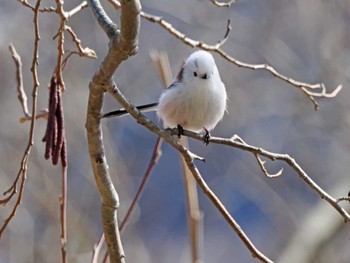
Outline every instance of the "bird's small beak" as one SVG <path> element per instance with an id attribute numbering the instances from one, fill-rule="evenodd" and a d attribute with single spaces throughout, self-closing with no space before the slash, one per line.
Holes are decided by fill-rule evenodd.
<path id="1" fill-rule="evenodd" d="M 202 77 L 200 78 L 204 79 L 208 79 L 208 75 L 206 73 L 200 76 Z"/>

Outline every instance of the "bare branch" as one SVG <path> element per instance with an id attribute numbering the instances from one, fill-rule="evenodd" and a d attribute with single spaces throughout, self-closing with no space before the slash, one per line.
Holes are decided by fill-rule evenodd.
<path id="1" fill-rule="evenodd" d="M 74 8 L 70 11 L 66 12 L 66 16 L 67 18 L 68 19 L 85 8 L 89 6 L 88 5 L 87 1 L 83 1 L 83 2 L 78 5 L 78 6 Z"/>
<path id="2" fill-rule="evenodd" d="M 232 29 L 231 25 L 231 21 L 232 20 L 228 19 L 227 28 L 226 27 L 226 32 L 223 39 L 219 41 L 218 42 L 215 46 L 218 48 L 219 48 L 223 45 L 224 45 L 228 38 L 229 34 Z"/>
<path id="3" fill-rule="evenodd" d="M 242 140 L 237 136 L 235 135 L 228 139 L 216 137 L 210 137 L 208 142 L 212 143 L 225 145 L 247 151 L 257 156 L 262 156 L 267 158 L 273 161 L 278 160 L 283 161 L 288 164 L 289 167 L 293 169 L 304 182 L 312 189 L 323 199 L 327 201 L 333 208 L 335 208 L 344 219 L 345 223 L 350 221 L 350 216 L 348 212 L 337 203 L 337 199 L 330 195 L 311 179 L 308 175 L 296 161 L 292 157 L 287 154 L 274 153 L 255 146 L 249 145 Z M 184 130 L 183 135 L 202 141 L 205 139 L 204 135 Z M 172 135 L 177 135 L 178 133 L 177 127 L 170 130 Z M 278 175 L 281 171 L 277 173 Z"/>
<path id="4" fill-rule="evenodd" d="M 93 250 L 91 263 L 98 263 L 98 258 L 103 245 L 105 241 L 104 235 L 103 232 L 97 244 L 94 245 L 94 249 Z M 107 251 L 106 254 L 108 254 Z"/>
<path id="5" fill-rule="evenodd" d="M 23 82 L 22 67 L 21 57 L 19 55 L 12 44 L 10 44 L 9 47 L 11 54 L 16 66 L 16 77 L 18 98 L 22 107 L 23 112 L 24 116 L 20 118 L 20 123 L 23 123 L 27 121 L 29 121 L 33 118 L 29 112 L 27 102 L 27 96 L 24 90 Z M 43 109 L 39 111 L 39 113 L 34 117 L 37 119 L 42 118 L 47 119 L 48 114 L 48 110 L 47 109 Z"/>
<path id="6" fill-rule="evenodd" d="M 79 55 L 91 58 L 97 58 L 95 51 L 89 48 L 88 47 L 84 48 L 81 46 L 81 42 L 80 40 L 74 32 L 72 28 L 69 26 L 65 25 L 64 28 L 64 30 L 68 32 L 72 38 L 72 40 L 75 44 L 79 52 Z"/>
<path id="7" fill-rule="evenodd" d="M 149 163 L 143 177 L 141 182 L 138 188 L 131 204 L 124 218 L 120 224 L 119 228 L 121 232 L 122 232 L 126 225 L 128 220 L 129 220 L 132 213 L 139 199 L 149 177 L 153 169 L 161 156 L 161 146 L 163 141 L 159 136 L 154 147 L 152 155 Z"/>
<path id="8" fill-rule="evenodd" d="M 28 0 L 16 0 L 19 2 L 24 6 L 30 9 L 34 12 L 35 10 L 35 8 L 26 1 Z"/>
<path id="9" fill-rule="evenodd" d="M 33 101 L 32 106 L 32 116 L 29 133 L 28 143 L 24 152 L 21 163 L 20 169 L 14 182 L 12 185 L 4 194 L 10 194 L 10 200 L 17 191 L 17 184 L 20 177 L 21 179 L 20 188 L 18 196 L 15 204 L 10 214 L 6 219 L 0 230 L 0 238 L 9 223 L 14 216 L 21 202 L 23 196 L 24 188 L 24 184 L 26 179 L 26 175 L 29 156 L 32 148 L 34 144 L 34 135 L 36 115 L 37 103 L 37 95 L 39 83 L 37 72 L 38 58 L 39 42 L 40 38 L 39 31 L 38 17 L 41 0 L 37 0 L 37 1 L 33 10 L 34 15 L 33 19 L 34 27 L 34 47 L 31 70 L 33 81 L 33 86 L 32 97 Z M 9 200 L 9 198 L 6 198 L 0 202 L 0 204 L 6 204 Z"/>
<path id="10" fill-rule="evenodd" d="M 61 249 L 62 263 L 66 263 L 67 261 L 67 253 L 66 249 L 67 239 L 67 223 L 66 219 L 67 207 L 67 165 L 62 165 L 62 181 L 61 179 L 62 186 L 61 195 L 59 199 L 60 203 L 60 211 L 61 231 Z"/>
<path id="11" fill-rule="evenodd" d="M 48 118 L 48 109 L 43 109 L 41 110 L 37 113 L 35 119 L 36 117 L 36 121 L 38 119 L 42 119 L 40 118 L 47 120 Z M 29 117 L 21 117 L 19 121 L 21 122 L 19 123 L 25 123 L 23 122 L 31 121 L 32 116 L 27 116 Z"/>
<path id="12" fill-rule="evenodd" d="M 110 46 L 109 51 L 102 64 L 90 83 L 90 90 L 86 126 L 90 156 L 96 183 L 102 199 L 102 219 L 106 241 L 110 258 L 110 262 L 125 262 L 125 257 L 118 227 L 117 210 L 119 203 L 118 193 L 116 191 L 112 182 L 108 171 L 108 167 L 104 151 L 100 116 L 103 102 L 103 95 L 107 86 L 113 83 L 112 78 L 119 65 L 130 56 L 135 54 L 137 50 L 139 29 L 140 25 L 140 12 L 141 6 L 139 1 L 121 1 L 121 31 L 119 32 L 118 28 L 106 14 L 97 0 L 89 0 L 89 4 L 97 21 L 106 33 L 110 40 Z"/>
<path id="13" fill-rule="evenodd" d="M 57 80 L 57 82 L 61 90 L 64 91 L 65 89 L 65 85 L 62 74 L 62 64 L 64 52 L 64 27 L 67 20 L 67 15 L 63 8 L 63 1 L 61 0 L 55 0 L 56 2 L 56 13 L 59 15 L 60 19 L 60 24 L 57 35 L 55 36 L 58 36 L 57 51 L 58 49 L 57 55 L 57 59 L 55 72 L 55 76 Z"/>
<path id="14" fill-rule="evenodd" d="M 277 177 L 281 175 L 283 171 L 283 168 L 281 168 L 278 172 L 274 174 L 270 174 L 265 167 L 265 165 L 266 161 L 263 161 L 258 154 L 254 154 L 260 167 L 262 171 L 265 175 L 267 177 L 272 178 Z"/>
<path id="15" fill-rule="evenodd" d="M 30 118 L 30 114 L 28 108 L 27 101 L 27 97 L 23 87 L 23 83 L 22 66 L 21 58 L 12 44 L 10 44 L 9 47 L 12 57 L 16 66 L 16 76 L 17 88 L 18 96 L 17 96 L 21 104 L 24 116 Z"/>
<path id="16" fill-rule="evenodd" d="M 336 199 L 337 204 L 338 203 L 342 201 L 350 202 L 350 197 L 348 196 L 346 197 L 340 197 Z"/>

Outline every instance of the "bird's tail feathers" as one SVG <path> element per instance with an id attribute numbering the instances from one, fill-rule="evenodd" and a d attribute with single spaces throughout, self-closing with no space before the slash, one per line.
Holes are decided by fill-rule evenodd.
<path id="1" fill-rule="evenodd" d="M 123 108 L 121 109 L 117 110 L 106 113 L 101 116 L 101 118 L 113 118 L 120 117 L 129 113 Z M 143 112 L 155 111 L 157 107 L 158 103 L 149 103 L 151 104 L 139 105 L 141 106 L 136 106 L 137 109 Z"/>

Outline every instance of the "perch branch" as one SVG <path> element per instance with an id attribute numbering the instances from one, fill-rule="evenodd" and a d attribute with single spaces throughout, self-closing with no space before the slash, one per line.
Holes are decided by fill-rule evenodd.
<path id="1" fill-rule="evenodd" d="M 240 149 L 251 153 L 256 156 L 262 156 L 272 161 L 279 160 L 287 163 L 289 167 L 295 171 L 301 179 L 323 199 L 327 201 L 332 207 L 336 209 L 343 218 L 345 222 L 350 222 L 350 216 L 348 212 L 338 204 L 338 199 L 332 197 L 309 177 L 308 175 L 296 161 L 292 157 L 287 154 L 274 153 L 258 147 L 250 145 L 246 143 L 241 139 L 235 135 L 229 138 L 210 137 L 209 142 L 212 143 L 224 145 Z M 205 137 L 201 134 L 194 133 L 190 131 L 185 130 L 184 135 L 204 142 Z M 171 135 L 177 135 L 178 133 L 177 127 L 171 130 Z M 279 175 L 283 171 L 281 170 L 276 174 Z"/>

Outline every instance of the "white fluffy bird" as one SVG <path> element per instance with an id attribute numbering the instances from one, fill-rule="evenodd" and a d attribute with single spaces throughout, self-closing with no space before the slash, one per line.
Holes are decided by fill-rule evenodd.
<path id="1" fill-rule="evenodd" d="M 209 52 L 200 50 L 193 53 L 188 57 L 177 75 L 175 80 L 161 95 L 158 103 L 153 103 L 136 107 L 143 111 L 156 110 L 158 115 L 162 120 L 165 128 L 172 128 L 180 126 L 184 129 L 195 132 L 199 132 L 205 130 L 209 131 L 213 129 L 222 118 L 225 112 L 227 98 L 225 86 L 221 80 L 214 58 Z M 115 117 L 127 114 L 126 110 L 122 109 L 102 115 L 102 117 Z"/>

